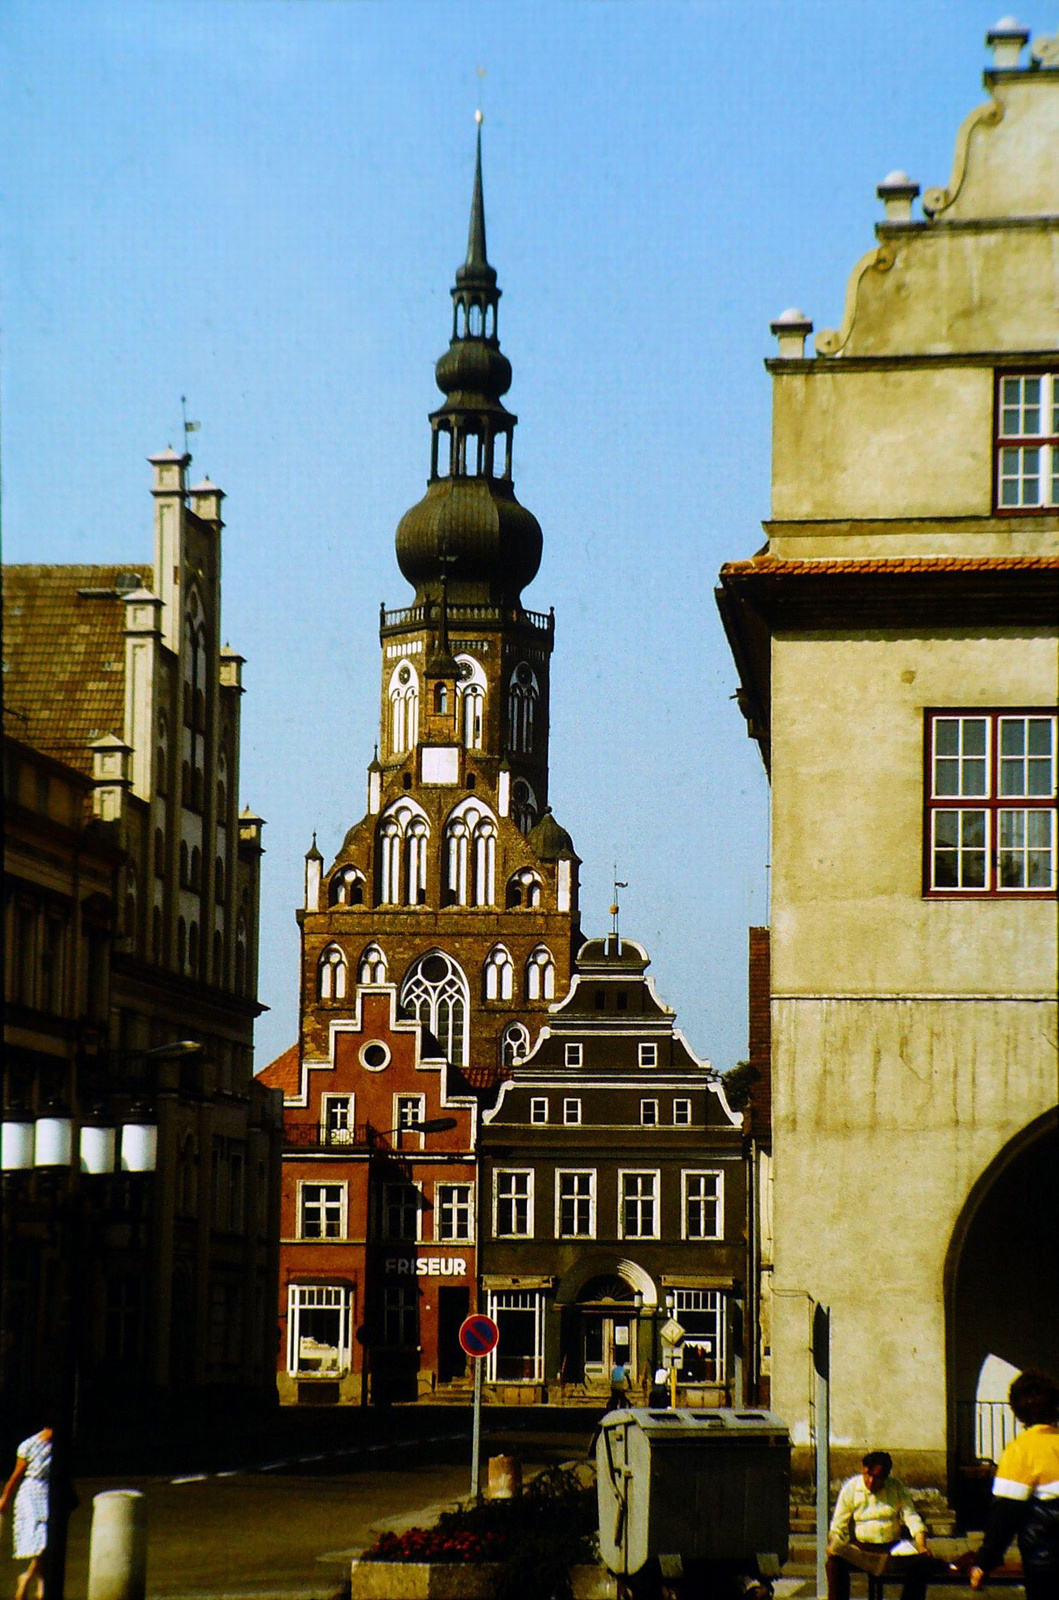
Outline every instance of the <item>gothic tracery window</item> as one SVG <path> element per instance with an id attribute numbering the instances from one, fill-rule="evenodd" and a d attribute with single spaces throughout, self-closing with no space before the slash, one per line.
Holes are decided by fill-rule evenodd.
<path id="1" fill-rule="evenodd" d="M 535 908 L 541 906 L 542 886 L 540 878 L 533 870 L 527 868 L 516 872 L 508 881 L 506 893 L 506 908 L 511 909 L 522 907 Z"/>
<path id="2" fill-rule="evenodd" d="M 495 898 L 495 871 L 497 828 L 495 818 L 478 800 L 466 800 L 453 809 L 446 824 L 444 839 L 444 873 L 445 899 L 448 904 L 481 906 L 494 904 Z"/>
<path id="3" fill-rule="evenodd" d="M 402 799 L 389 808 L 380 821 L 380 901 L 384 904 L 424 905 L 426 898 L 426 851 L 429 834 L 429 825 L 425 814 L 415 802 Z"/>
<path id="4" fill-rule="evenodd" d="M 341 950 L 334 944 L 324 950 L 319 959 L 317 969 L 317 993 L 320 1000 L 333 1000 L 345 998 L 347 983 L 347 965 Z"/>
<path id="5" fill-rule="evenodd" d="M 418 735 L 418 718 L 419 692 L 418 675 L 410 662 L 403 660 L 396 667 L 390 678 L 389 697 L 391 714 L 390 731 L 392 752 L 398 754 L 414 748 Z"/>
<path id="6" fill-rule="evenodd" d="M 503 1065 L 513 1065 L 525 1059 L 529 1052 L 530 1040 L 528 1029 L 520 1022 L 512 1022 L 505 1028 L 501 1038 L 501 1056 Z"/>
<path id="7" fill-rule="evenodd" d="M 484 964 L 484 991 L 485 999 L 494 1001 L 511 999 L 513 991 L 513 963 L 509 952 L 502 946 L 498 945 L 489 952 Z"/>
<path id="8" fill-rule="evenodd" d="M 538 806 L 535 794 L 530 784 L 521 778 L 516 780 L 512 787 L 511 807 L 513 820 L 524 835 L 529 833 L 538 820 Z"/>
<path id="9" fill-rule="evenodd" d="M 329 889 L 329 902 L 332 906 L 351 905 L 359 905 L 363 903 L 364 878 L 362 873 L 352 866 L 345 866 L 331 877 Z"/>
<path id="10" fill-rule="evenodd" d="M 420 1022 L 434 1035 L 448 1059 L 456 1065 L 466 1065 L 466 1037 L 469 994 L 466 978 L 457 963 L 441 951 L 433 951 L 420 958 L 410 967 L 401 989 L 400 1004 L 404 1014 Z"/>
<path id="11" fill-rule="evenodd" d="M 361 956 L 358 969 L 358 981 L 362 984 L 381 984 L 386 982 L 387 974 L 387 963 L 384 953 L 377 944 L 373 943 L 366 947 Z"/>
<path id="12" fill-rule="evenodd" d="M 534 749 L 536 708 L 539 697 L 539 685 L 535 674 L 527 662 L 522 661 L 516 666 L 510 680 L 509 689 L 509 733 L 510 747 L 514 752 L 529 753 Z"/>
<path id="13" fill-rule="evenodd" d="M 480 664 L 467 654 L 456 657 L 459 670 L 457 685 L 457 694 L 459 705 L 458 721 L 462 743 L 466 749 L 481 749 L 483 742 L 483 727 L 486 686 L 485 674 Z"/>
<path id="14" fill-rule="evenodd" d="M 550 952 L 545 946 L 538 946 L 527 959 L 525 978 L 525 991 L 527 1000 L 550 1000 L 554 998 L 555 986 L 555 971 L 554 962 Z"/>

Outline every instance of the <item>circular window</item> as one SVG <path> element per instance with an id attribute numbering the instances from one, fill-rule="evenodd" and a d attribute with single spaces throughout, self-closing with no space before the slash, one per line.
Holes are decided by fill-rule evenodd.
<path id="1" fill-rule="evenodd" d="M 389 1048 L 383 1043 L 379 1041 L 373 1041 L 362 1046 L 359 1054 L 362 1065 L 369 1070 L 376 1071 L 383 1070 L 389 1063 L 391 1057 Z"/>
<path id="2" fill-rule="evenodd" d="M 458 676 L 461 681 L 465 682 L 472 678 L 473 674 L 473 667 L 471 663 L 467 661 L 462 661 L 458 663 Z"/>
<path id="3" fill-rule="evenodd" d="M 517 801 L 522 802 L 526 801 L 530 795 L 530 790 L 528 786 L 525 782 L 520 780 L 514 786 L 514 796 Z"/>
<path id="4" fill-rule="evenodd" d="M 398 674 L 398 679 L 401 684 L 406 684 L 410 681 L 411 675 L 411 670 L 407 664 L 403 664 L 399 669 Z"/>
<path id="5" fill-rule="evenodd" d="M 424 959 L 421 966 L 422 975 L 428 982 L 435 983 L 442 981 L 448 975 L 449 967 L 444 957 L 440 955 L 431 955 Z"/>
<path id="6" fill-rule="evenodd" d="M 521 663 L 516 670 L 516 676 L 519 683 L 524 685 L 529 684 L 532 680 L 532 672 L 530 668 L 526 663 Z"/>

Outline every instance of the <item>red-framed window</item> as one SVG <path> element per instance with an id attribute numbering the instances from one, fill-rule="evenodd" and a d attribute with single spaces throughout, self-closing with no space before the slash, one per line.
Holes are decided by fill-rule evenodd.
<path id="1" fill-rule="evenodd" d="M 1031 372 L 1002 372 L 997 375 L 996 406 L 995 509 L 1005 515 L 1059 509 L 1059 372 Z"/>
<path id="2" fill-rule="evenodd" d="M 1014 708 L 1006 709 L 933 709 L 926 712 L 925 741 L 925 890 L 928 895 L 954 896 L 1037 897 L 1056 894 L 1056 832 L 1057 716 L 1052 708 Z"/>

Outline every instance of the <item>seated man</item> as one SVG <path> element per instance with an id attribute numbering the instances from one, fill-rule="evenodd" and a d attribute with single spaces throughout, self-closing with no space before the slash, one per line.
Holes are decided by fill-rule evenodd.
<path id="1" fill-rule="evenodd" d="M 830 1525 L 826 1566 L 829 1600 L 849 1600 L 852 1563 L 841 1554 L 841 1546 L 851 1546 L 864 1550 L 866 1554 L 882 1554 L 890 1551 L 907 1529 L 920 1556 L 929 1554 L 925 1527 L 904 1484 L 891 1476 L 892 1457 L 884 1451 L 871 1451 L 863 1459 L 861 1473 L 848 1479 L 841 1488 Z M 919 1569 L 911 1568 L 904 1582 L 901 1600 L 923 1600 L 926 1590 L 926 1563 Z"/>

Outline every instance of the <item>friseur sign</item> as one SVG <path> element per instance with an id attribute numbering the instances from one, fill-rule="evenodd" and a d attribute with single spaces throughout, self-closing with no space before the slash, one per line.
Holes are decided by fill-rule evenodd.
<path id="1" fill-rule="evenodd" d="M 462 1277 L 467 1276 L 467 1261 L 460 1257 L 447 1257 L 432 1256 L 416 1258 L 402 1257 L 390 1257 L 385 1260 L 384 1270 L 386 1275 L 396 1275 Z"/>

